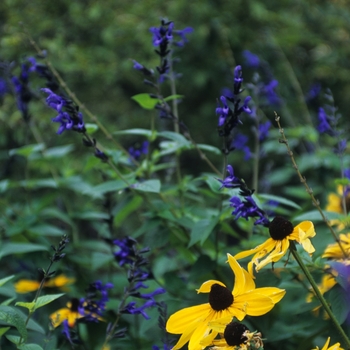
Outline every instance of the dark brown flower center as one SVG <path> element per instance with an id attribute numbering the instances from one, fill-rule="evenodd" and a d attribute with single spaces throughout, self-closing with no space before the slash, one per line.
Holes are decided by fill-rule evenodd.
<path id="1" fill-rule="evenodd" d="M 226 341 L 229 346 L 237 346 L 245 342 L 248 338 L 242 335 L 248 328 L 244 325 L 237 322 L 232 322 L 226 326 L 224 333 L 224 337 Z"/>
<path id="2" fill-rule="evenodd" d="M 280 216 L 277 216 L 270 222 L 269 227 L 269 232 L 271 237 L 275 240 L 282 240 L 292 233 L 294 229 L 294 228 L 291 222 L 287 220 Z"/>
<path id="3" fill-rule="evenodd" d="M 78 308 L 80 303 L 79 299 L 75 298 L 72 298 L 71 301 L 70 311 L 74 312 L 78 312 Z"/>
<path id="4" fill-rule="evenodd" d="M 211 285 L 211 290 L 209 294 L 209 303 L 213 310 L 217 311 L 221 311 L 227 308 L 233 304 L 234 298 L 230 290 L 222 285 L 216 284 Z"/>

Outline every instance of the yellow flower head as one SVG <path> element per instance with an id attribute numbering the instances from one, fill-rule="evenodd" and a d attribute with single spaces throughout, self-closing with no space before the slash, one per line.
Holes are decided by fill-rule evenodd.
<path id="1" fill-rule="evenodd" d="M 341 260 L 345 258 L 344 255 L 343 251 L 341 249 L 339 244 L 337 243 L 332 243 L 334 244 L 329 244 L 325 250 L 324 254 L 322 256 L 323 258 L 327 258 L 337 260 Z M 348 234 L 340 234 L 339 236 L 339 240 L 342 247 L 347 255 L 350 256 L 350 233 L 346 233 Z"/>
<path id="2" fill-rule="evenodd" d="M 51 288 L 55 287 L 61 289 L 65 291 L 68 290 L 66 286 L 75 282 L 75 278 L 69 278 L 63 274 L 60 275 L 52 278 L 51 278 L 44 283 L 44 287 L 51 287 Z M 38 281 L 26 279 L 22 279 L 18 281 L 14 284 L 14 285 L 16 292 L 16 293 L 20 293 L 22 294 L 27 293 L 38 290 L 40 285 L 40 282 Z"/>
<path id="3" fill-rule="evenodd" d="M 335 213 L 344 214 L 343 201 L 343 195 L 345 195 L 345 209 L 347 213 L 349 212 L 350 208 L 350 193 L 348 185 L 345 189 L 342 185 L 338 185 L 337 188 L 337 193 L 330 193 L 328 196 L 326 211 L 335 212 Z M 330 220 L 330 224 L 333 225 L 338 225 L 338 229 L 340 230 L 344 229 L 345 225 L 344 223 L 337 219 L 333 219 L 335 220 Z"/>
<path id="4" fill-rule="evenodd" d="M 189 341 L 188 350 L 198 350 L 202 349 L 201 340 L 211 332 L 213 339 L 219 333 L 209 327 L 209 322 L 226 317 L 235 317 L 241 321 L 246 315 L 255 316 L 260 316 L 270 311 L 276 303 L 280 301 L 285 294 L 285 290 L 273 287 L 256 288 L 253 279 L 247 271 L 242 268 L 233 256 L 227 254 L 228 258 L 228 262 L 235 276 L 235 280 L 232 292 L 222 282 L 215 280 L 205 281 L 197 291 L 199 293 L 208 293 L 208 303 L 190 307 L 181 310 L 171 315 L 165 327 L 169 333 L 182 334 L 179 340 L 173 349 L 179 349 Z"/>
<path id="5" fill-rule="evenodd" d="M 280 216 L 276 216 L 270 224 L 269 229 L 270 237 L 265 242 L 253 249 L 236 254 L 235 257 L 238 260 L 254 254 L 254 255 L 250 263 L 249 261 L 248 268 L 249 272 L 253 275 L 253 265 L 255 265 L 255 270 L 258 271 L 269 263 L 274 263 L 280 260 L 286 253 L 292 240 L 296 241 L 303 246 L 304 249 L 311 255 L 315 250 L 309 238 L 314 237 L 316 234 L 313 223 L 310 221 L 303 221 L 295 227 L 293 227 L 292 223 Z"/>
<path id="6" fill-rule="evenodd" d="M 213 330 L 219 333 L 220 337 L 219 339 L 213 339 L 212 333 L 205 337 L 201 343 L 204 346 L 213 346 L 209 349 L 214 350 L 247 350 L 253 348 L 258 349 L 264 346 L 261 337 L 261 333 L 254 332 L 250 332 L 248 328 L 241 323 L 233 321 L 231 316 L 229 316 L 224 318 L 209 322 L 209 327 Z"/>
<path id="7" fill-rule="evenodd" d="M 335 344 L 332 346 L 328 347 L 330 341 L 330 337 L 329 336 L 325 344 L 321 350 L 344 350 L 344 349 L 340 347 L 340 343 L 339 342 Z M 311 350 L 319 350 L 319 349 L 316 345 L 316 348 Z"/>
<path id="8" fill-rule="evenodd" d="M 83 317 L 78 311 L 79 303 L 79 299 L 75 298 L 74 298 L 69 302 L 67 303 L 67 307 L 63 308 L 60 309 L 56 311 L 49 316 L 53 326 L 56 328 L 57 327 L 65 320 L 69 321 L 68 322 L 69 327 L 74 327 L 76 320 Z"/>

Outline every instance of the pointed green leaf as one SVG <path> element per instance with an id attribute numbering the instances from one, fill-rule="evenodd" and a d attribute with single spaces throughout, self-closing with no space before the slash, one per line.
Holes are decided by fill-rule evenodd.
<path id="1" fill-rule="evenodd" d="M 215 216 L 217 217 L 213 217 L 206 219 L 202 219 L 194 224 L 191 233 L 191 238 L 188 247 L 190 247 L 195 244 L 199 242 L 203 244 L 212 232 L 215 227 L 218 223 L 219 217 Z"/>
<path id="2" fill-rule="evenodd" d="M 348 297 L 346 291 L 339 285 L 335 285 L 327 294 L 327 298 L 329 301 L 334 315 L 338 321 L 340 325 L 344 323 L 350 311 L 350 306 L 348 301 Z"/>
<path id="3" fill-rule="evenodd" d="M 33 252 L 40 251 L 48 251 L 47 247 L 42 245 L 30 243 L 5 243 L 7 244 L 3 244 L 0 250 L 0 257 L 3 257 L 9 255 L 16 254 Z"/>
<path id="4" fill-rule="evenodd" d="M 190 144 L 190 142 L 181 134 L 174 132 L 168 131 L 164 131 L 162 132 L 158 132 L 158 136 L 160 136 L 174 141 L 181 145 L 184 145 L 189 146 Z"/>
<path id="5" fill-rule="evenodd" d="M 9 306 L 0 305 L 0 320 L 4 322 L 9 325 L 16 327 L 17 329 L 24 341 L 26 341 L 27 337 L 27 331 L 23 315 L 17 310 Z"/>
<path id="6" fill-rule="evenodd" d="M 184 95 L 174 94 L 176 95 L 171 95 L 166 97 L 165 99 L 164 97 L 164 101 L 168 102 L 169 101 L 177 99 L 181 99 L 185 96 Z"/>
<path id="7" fill-rule="evenodd" d="M 2 336 L 11 328 L 9 327 L 0 327 L 0 339 L 1 337 Z"/>
<path id="8" fill-rule="evenodd" d="M 152 131 L 147 129 L 136 128 L 134 129 L 130 129 L 118 131 L 117 131 L 112 134 L 127 134 L 136 135 L 140 135 L 144 136 L 149 137 L 152 135 Z"/>
<path id="9" fill-rule="evenodd" d="M 18 302 L 14 305 L 16 306 L 20 306 L 26 308 L 30 311 L 34 311 L 35 303 L 36 302 Z"/>
<path id="10" fill-rule="evenodd" d="M 97 124 L 91 123 L 86 123 L 85 126 L 86 129 L 88 134 L 92 134 L 96 132 L 98 129 L 99 128 Z"/>
<path id="11" fill-rule="evenodd" d="M 14 278 L 14 275 L 13 275 L 0 279 L 0 287 L 4 285 L 6 283 L 13 278 Z"/>
<path id="12" fill-rule="evenodd" d="M 23 344 L 18 347 L 18 349 L 23 350 L 43 350 L 43 348 L 36 344 Z"/>
<path id="13" fill-rule="evenodd" d="M 36 152 L 42 151 L 45 147 L 45 146 L 42 142 L 41 144 L 37 144 L 27 145 L 19 148 L 13 149 L 10 150 L 9 153 L 10 156 L 15 155 L 21 155 L 25 157 L 27 157 Z"/>
<path id="14" fill-rule="evenodd" d="M 65 295 L 65 293 L 62 293 L 58 294 L 53 294 L 42 296 L 38 298 L 35 304 L 34 310 L 36 310 L 41 307 L 48 304 L 64 295 Z"/>
<path id="15" fill-rule="evenodd" d="M 74 145 L 70 144 L 69 145 L 59 146 L 46 149 L 44 153 L 44 158 L 61 158 L 69 153 L 74 150 Z"/>
<path id="16" fill-rule="evenodd" d="M 204 144 L 197 144 L 198 148 L 202 150 L 214 153 L 218 155 L 221 155 L 222 153 L 222 151 L 218 148 L 210 145 Z"/>
<path id="17" fill-rule="evenodd" d="M 296 203 L 292 201 L 279 196 L 272 195 L 266 194 L 259 194 L 258 197 L 267 200 L 272 200 L 285 205 L 292 207 L 296 209 L 301 209 L 301 207 Z"/>
<path id="18" fill-rule="evenodd" d="M 159 101 L 157 98 L 153 98 L 147 93 L 142 93 L 132 96 L 131 98 L 139 104 L 142 108 L 150 110 L 154 109 L 154 108 Z"/>
<path id="19" fill-rule="evenodd" d="M 146 180 L 146 181 L 138 183 L 132 185 L 130 186 L 136 190 L 146 192 L 159 193 L 161 188 L 161 184 L 159 180 Z"/>

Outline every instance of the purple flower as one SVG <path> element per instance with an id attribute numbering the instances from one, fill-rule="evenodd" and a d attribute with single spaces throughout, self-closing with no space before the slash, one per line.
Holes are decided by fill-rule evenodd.
<path id="1" fill-rule="evenodd" d="M 235 149 L 240 150 L 244 152 L 244 160 L 249 160 L 251 157 L 251 152 L 248 146 L 247 147 L 248 138 L 247 136 L 242 134 L 238 133 L 233 140 L 231 144 L 231 149 Z"/>
<path id="2" fill-rule="evenodd" d="M 159 27 L 152 27 L 149 29 L 153 36 L 152 40 L 153 46 L 160 46 L 164 45 L 166 46 L 168 44 L 169 40 L 172 40 L 172 31 L 174 26 L 173 22 L 167 22 L 163 20 L 162 19 L 161 26 Z"/>
<path id="3" fill-rule="evenodd" d="M 321 106 L 319 109 L 318 116 L 319 124 L 317 128 L 320 133 L 332 133 L 332 128 L 330 124 L 331 119 L 328 116 L 325 111 Z"/>
<path id="4" fill-rule="evenodd" d="M 0 77 L 0 98 L 2 98 L 7 92 L 8 91 L 7 86 L 6 80 Z"/>
<path id="5" fill-rule="evenodd" d="M 243 50 L 243 55 L 246 61 L 247 66 L 253 68 L 258 68 L 260 65 L 260 60 L 258 56 L 247 50 L 245 50 L 244 52 Z"/>
<path id="6" fill-rule="evenodd" d="M 307 94 L 306 95 L 305 100 L 308 101 L 315 99 L 320 93 L 321 91 L 321 84 L 319 83 L 314 83 L 310 88 Z"/>
<path id="7" fill-rule="evenodd" d="M 106 303 L 109 299 L 108 294 L 108 289 L 113 288 L 113 284 L 109 283 L 103 284 L 100 280 L 90 284 L 89 288 L 86 290 L 87 294 L 85 298 L 81 298 L 79 304 L 78 310 L 80 314 L 84 316 L 84 320 L 88 322 L 98 322 L 99 317 L 103 315 L 106 307 Z"/>
<path id="8" fill-rule="evenodd" d="M 231 205 L 229 205 L 236 209 L 232 213 L 235 217 L 236 220 L 241 217 L 245 218 L 247 221 L 251 217 L 255 218 L 256 217 L 260 218 L 254 222 L 254 225 L 262 225 L 267 227 L 269 225 L 269 221 L 266 217 L 264 211 L 259 208 L 254 200 L 251 196 L 246 196 L 243 201 L 237 196 L 235 196 L 230 199 Z"/>
<path id="9" fill-rule="evenodd" d="M 174 29 L 173 34 L 180 36 L 181 40 L 176 42 L 174 42 L 174 44 L 180 47 L 182 47 L 189 41 L 186 36 L 187 34 L 191 34 L 194 30 L 194 29 L 190 27 L 187 27 L 181 30 L 175 30 Z"/>
<path id="10" fill-rule="evenodd" d="M 267 122 L 259 124 L 259 140 L 260 142 L 264 141 L 267 137 L 269 132 L 269 130 L 271 126 L 271 122 L 269 121 L 267 121 Z"/>
<path id="11" fill-rule="evenodd" d="M 133 301 L 126 305 L 121 311 L 121 313 L 132 314 L 142 314 L 143 317 L 147 320 L 151 319 L 150 318 L 144 310 L 155 306 L 158 304 L 153 300 L 147 300 L 146 303 L 139 307 L 136 307 L 136 302 Z"/>
<path id="12" fill-rule="evenodd" d="M 230 112 L 230 109 L 227 104 L 225 96 L 221 96 L 220 98 L 221 104 L 222 102 L 223 107 L 217 107 L 216 110 L 216 114 L 220 115 L 219 116 L 218 126 L 222 126 L 225 122 Z"/>
<path id="13" fill-rule="evenodd" d="M 251 114 L 252 112 L 248 105 L 249 101 L 251 100 L 251 96 L 247 96 L 244 101 L 244 104 L 241 106 L 240 111 L 242 111 L 248 114 Z"/>
<path id="14" fill-rule="evenodd" d="M 218 179 L 217 180 L 223 185 L 219 188 L 222 189 L 223 187 L 228 188 L 238 188 L 241 186 L 242 182 L 242 180 L 237 177 L 234 176 L 234 171 L 232 166 L 228 164 L 226 169 L 229 174 L 224 180 Z"/>
<path id="15" fill-rule="evenodd" d="M 122 266 L 126 264 L 132 264 L 134 260 L 135 256 L 135 246 L 137 242 L 133 239 L 129 237 L 126 237 L 122 239 L 117 239 L 113 241 L 113 244 L 119 247 L 120 249 L 116 252 L 114 254 L 115 257 L 120 266 Z"/>
<path id="16" fill-rule="evenodd" d="M 62 322 L 63 328 L 62 333 L 72 346 L 73 344 L 74 346 L 74 343 L 71 336 L 71 330 L 68 324 L 68 320 L 66 319 Z"/>
<path id="17" fill-rule="evenodd" d="M 148 141 L 144 141 L 141 146 L 141 147 L 138 148 L 134 147 L 130 147 L 128 150 L 129 153 L 132 158 L 136 160 L 140 159 L 141 156 L 144 155 L 148 154 L 149 143 Z"/>
<path id="18" fill-rule="evenodd" d="M 277 80 L 275 79 L 274 79 L 269 82 L 269 83 L 265 85 L 262 92 L 266 97 L 270 104 L 275 105 L 279 105 L 280 103 L 280 99 L 276 92 L 274 90 L 278 85 L 279 84 Z"/>
<path id="19" fill-rule="evenodd" d="M 62 134 L 66 130 L 70 130 L 78 132 L 85 132 L 85 125 L 83 119 L 82 113 L 78 111 L 77 107 L 73 105 L 73 102 L 61 96 L 54 93 L 51 89 L 47 88 L 40 89 L 48 95 L 46 99 L 46 104 L 51 108 L 57 111 L 58 115 L 54 118 L 53 117 L 51 121 L 60 123 L 60 126 L 56 134 Z"/>

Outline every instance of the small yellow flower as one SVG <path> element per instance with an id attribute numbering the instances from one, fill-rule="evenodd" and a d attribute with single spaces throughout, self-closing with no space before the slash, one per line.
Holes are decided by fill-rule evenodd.
<path id="1" fill-rule="evenodd" d="M 227 254 L 228 258 L 228 262 L 235 276 L 234 286 L 232 292 L 221 281 L 210 280 L 203 283 L 197 291 L 197 293 L 209 293 L 209 302 L 204 304 L 185 308 L 171 315 L 166 325 L 168 333 L 181 334 L 181 337 L 173 349 L 180 349 L 189 341 L 188 350 L 198 350 L 202 349 L 201 340 L 211 332 L 214 339 L 218 332 L 211 330 L 208 324 L 212 321 L 225 317 L 235 317 L 241 321 L 246 315 L 255 316 L 259 316 L 265 314 L 271 310 L 277 302 L 279 302 L 285 294 L 285 290 L 273 287 L 256 288 L 254 281 L 248 272 L 241 267 L 233 256 Z"/>
<path id="2" fill-rule="evenodd" d="M 64 291 L 68 291 L 66 286 L 75 282 L 75 278 L 70 278 L 66 276 L 62 273 L 61 275 L 51 278 L 44 283 L 44 287 L 58 288 Z M 38 281 L 26 279 L 22 279 L 17 282 L 14 285 L 16 292 L 16 293 L 20 293 L 22 294 L 38 290 L 40 285 L 40 282 Z"/>
<path id="3" fill-rule="evenodd" d="M 337 260 L 341 260 L 345 258 L 343 252 L 340 247 L 338 243 L 332 243 L 334 244 L 329 244 L 325 250 L 324 254 L 321 256 L 324 258 L 332 259 Z M 350 255 L 350 233 L 346 233 L 348 234 L 340 234 L 339 236 L 339 240 L 342 247 L 349 257 Z"/>
<path id="4" fill-rule="evenodd" d="M 67 307 L 63 308 L 60 309 L 56 311 L 49 316 L 53 326 L 56 328 L 57 327 L 65 320 L 69 321 L 68 322 L 69 327 L 74 327 L 76 320 L 83 317 L 78 311 L 79 301 L 77 298 L 73 298 L 70 302 L 67 303 Z"/>
<path id="5" fill-rule="evenodd" d="M 343 186 L 339 185 L 337 187 L 337 193 L 330 193 L 328 196 L 327 202 L 326 211 L 335 212 L 335 213 L 344 214 L 343 201 Z M 345 228 L 346 225 L 347 224 L 337 219 L 333 219 L 335 220 L 330 220 L 330 224 L 333 225 L 338 225 L 338 229 L 341 230 Z M 346 211 L 348 214 L 350 207 L 350 191 L 345 191 L 347 192 L 345 200 Z"/>
<path id="6" fill-rule="evenodd" d="M 287 220 L 277 215 L 270 224 L 269 229 L 270 237 L 265 242 L 253 249 L 241 252 L 234 256 L 238 260 L 254 254 L 254 255 L 251 261 L 248 265 L 248 270 L 253 276 L 253 265 L 255 265 L 255 270 L 258 271 L 269 263 L 274 263 L 280 260 L 286 253 L 289 247 L 291 240 L 294 240 L 301 244 L 306 251 L 311 255 L 315 250 L 309 238 L 314 237 L 316 234 L 313 223 L 310 221 L 303 221 L 295 227 Z"/>
<path id="7" fill-rule="evenodd" d="M 332 346 L 328 347 L 330 341 L 330 337 L 329 336 L 325 344 L 321 350 L 344 350 L 344 349 L 340 347 L 340 343 L 339 342 L 335 344 Z M 311 350 L 319 350 L 319 349 L 316 345 L 316 348 Z"/>

